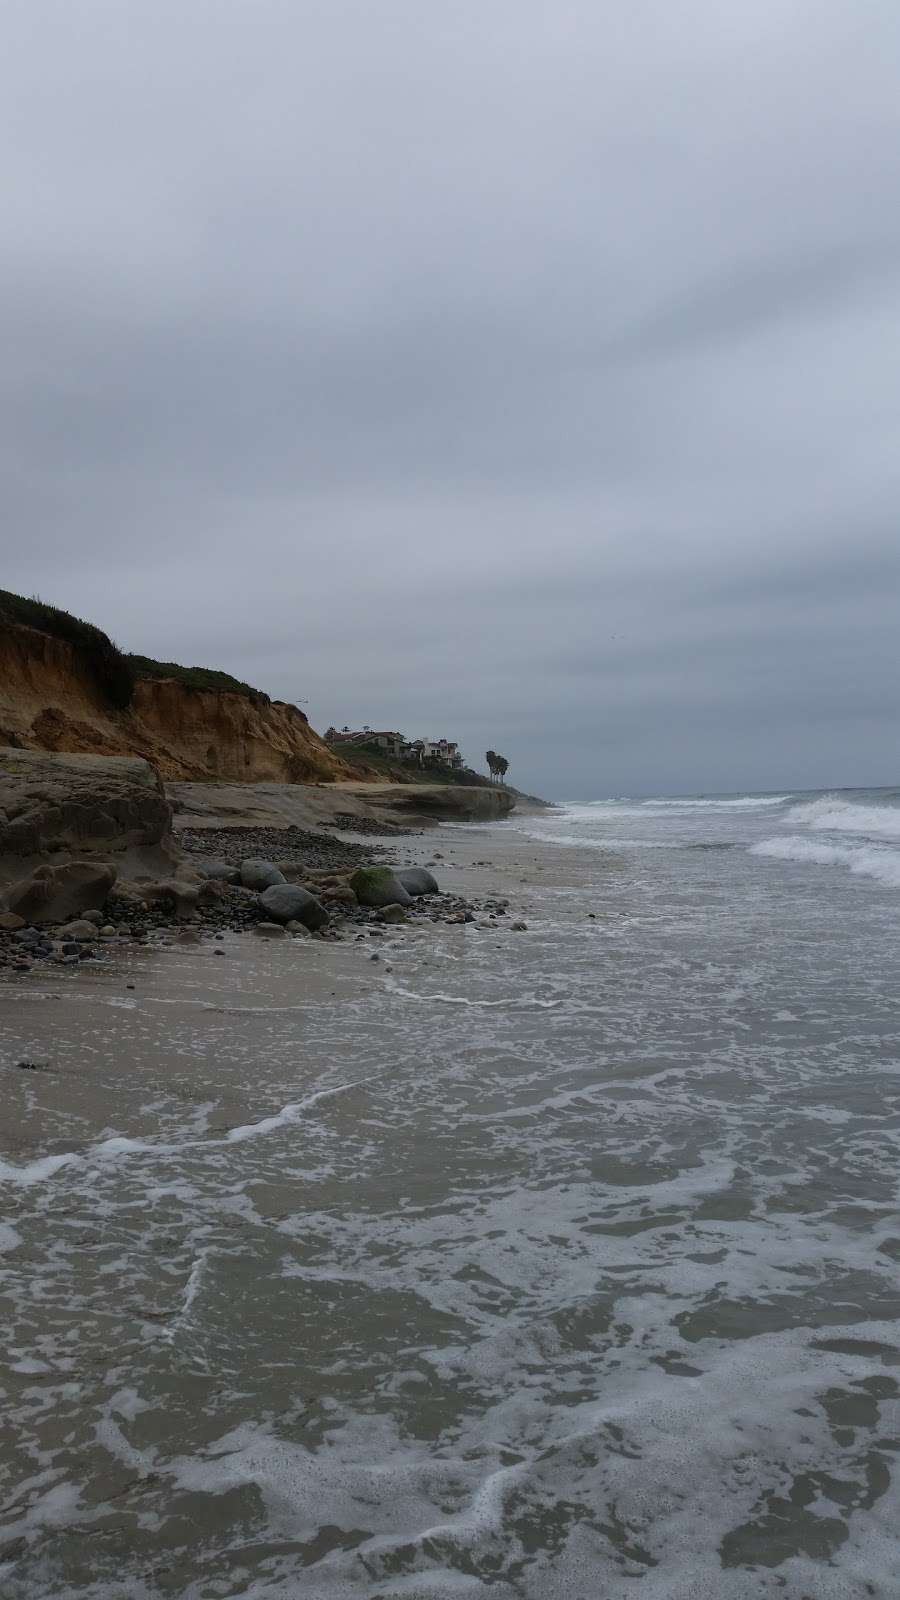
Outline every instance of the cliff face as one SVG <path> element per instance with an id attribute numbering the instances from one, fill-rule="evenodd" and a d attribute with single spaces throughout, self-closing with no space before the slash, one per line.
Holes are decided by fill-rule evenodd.
<path id="1" fill-rule="evenodd" d="M 219 778 L 242 782 L 313 782 L 359 778 L 359 771 L 332 753 L 296 707 L 229 691 L 194 689 L 174 679 L 140 679 L 131 706 L 122 712 L 112 709 L 74 646 L 29 626 L 0 626 L 0 743 L 30 750 L 143 756 L 154 764 L 165 779 Z"/>

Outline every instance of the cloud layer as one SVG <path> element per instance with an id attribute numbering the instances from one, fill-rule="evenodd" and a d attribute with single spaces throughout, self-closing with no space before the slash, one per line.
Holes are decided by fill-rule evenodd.
<path id="1" fill-rule="evenodd" d="M 558 796 L 891 781 L 897 737 L 900 369 L 894 355 L 900 302 L 900 16 L 890 0 L 680 0 L 422 5 L 416 0 L 153 1 L 31 0 L 10 16 L 0 78 L 0 122 L 7 159 L 0 276 L 2 450 L 7 506 L 3 585 L 52 599 L 97 621 L 133 650 L 226 668 L 284 698 L 308 697 L 313 724 L 358 720 L 505 750 L 514 780 Z"/>

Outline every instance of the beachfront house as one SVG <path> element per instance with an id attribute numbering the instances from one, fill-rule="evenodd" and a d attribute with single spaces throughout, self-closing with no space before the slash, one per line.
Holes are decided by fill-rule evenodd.
<path id="1" fill-rule="evenodd" d="M 353 731 L 348 728 L 341 730 L 330 727 L 325 734 L 325 742 L 332 746 L 351 744 L 374 749 L 393 759 L 401 759 L 402 751 L 406 742 L 399 732 L 387 730 L 373 730 L 369 728 Z"/>
<path id="2" fill-rule="evenodd" d="M 435 740 L 420 738 L 410 741 L 397 731 L 369 729 L 352 730 L 348 727 L 339 730 L 332 726 L 324 733 L 325 742 L 333 747 L 348 745 L 379 752 L 391 759 L 426 766 L 440 765 L 456 771 L 465 765 L 457 742 L 443 738 Z"/>
<path id="3" fill-rule="evenodd" d="M 461 768 L 464 764 L 457 742 L 445 739 L 433 740 L 420 738 L 408 743 L 404 750 L 404 758 L 420 765 L 442 765 L 455 770 Z"/>

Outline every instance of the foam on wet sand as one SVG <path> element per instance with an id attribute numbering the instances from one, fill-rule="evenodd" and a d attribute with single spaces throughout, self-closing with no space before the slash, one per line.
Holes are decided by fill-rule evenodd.
<path id="1" fill-rule="evenodd" d="M 367 945 L 227 943 L 227 961 L 202 949 L 143 951 L 50 988 L 32 977 L 0 989 L 0 1067 L 10 1112 L 0 1136 L 6 1413 L 16 1438 L 4 1447 L 0 1578 L 12 1600 L 80 1594 L 95 1600 L 221 1592 L 308 1600 L 489 1595 L 495 1600 L 647 1595 L 656 1600 L 890 1596 L 897 1507 L 892 1471 L 897 1422 L 897 1026 L 890 994 L 874 986 L 872 958 L 836 994 L 827 929 L 806 945 L 745 894 L 732 921 L 721 875 L 771 865 L 741 852 L 611 852 L 538 843 L 521 826 L 444 830 L 419 843 L 449 889 L 508 896 L 511 914 L 489 929 L 422 922 L 388 932 L 372 965 Z M 525 917 L 527 936 L 503 924 Z"/>

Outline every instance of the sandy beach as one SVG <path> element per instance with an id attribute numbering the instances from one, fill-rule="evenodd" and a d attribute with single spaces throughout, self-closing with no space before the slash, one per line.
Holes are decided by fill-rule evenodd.
<path id="1" fill-rule="evenodd" d="M 277 1107 L 261 1097 L 261 1087 L 248 1063 L 259 1018 L 315 1014 L 320 1035 L 333 1029 L 332 1062 L 326 1048 L 314 1061 L 293 1063 L 290 1082 L 301 1091 L 343 1062 L 341 1011 L 347 1000 L 358 1000 L 402 972 L 407 955 L 435 937 L 432 923 L 418 920 L 395 930 L 373 926 L 359 944 L 351 927 L 340 944 L 307 939 L 271 944 L 246 934 L 229 933 L 217 942 L 208 933 L 197 946 L 181 944 L 174 930 L 169 945 L 143 948 L 124 942 L 70 972 L 44 968 L 0 983 L 0 1040 L 7 1095 L 0 1137 L 0 1158 L 9 1163 L 32 1162 L 104 1137 L 153 1138 L 160 1133 L 154 1095 L 171 1093 L 184 1107 L 202 1106 L 211 1132 L 270 1115 Z M 509 897 L 508 924 L 529 910 L 528 883 L 544 874 L 537 852 L 472 824 L 397 837 L 388 853 L 407 866 L 441 857 L 435 868 L 443 890 L 468 898 Z M 461 951 L 481 938 L 518 938 L 501 926 L 494 932 L 469 926 L 458 931 Z M 172 1039 L 189 1033 L 190 1049 L 173 1050 Z M 235 1048 L 238 1035 L 246 1034 L 246 1052 Z"/>

